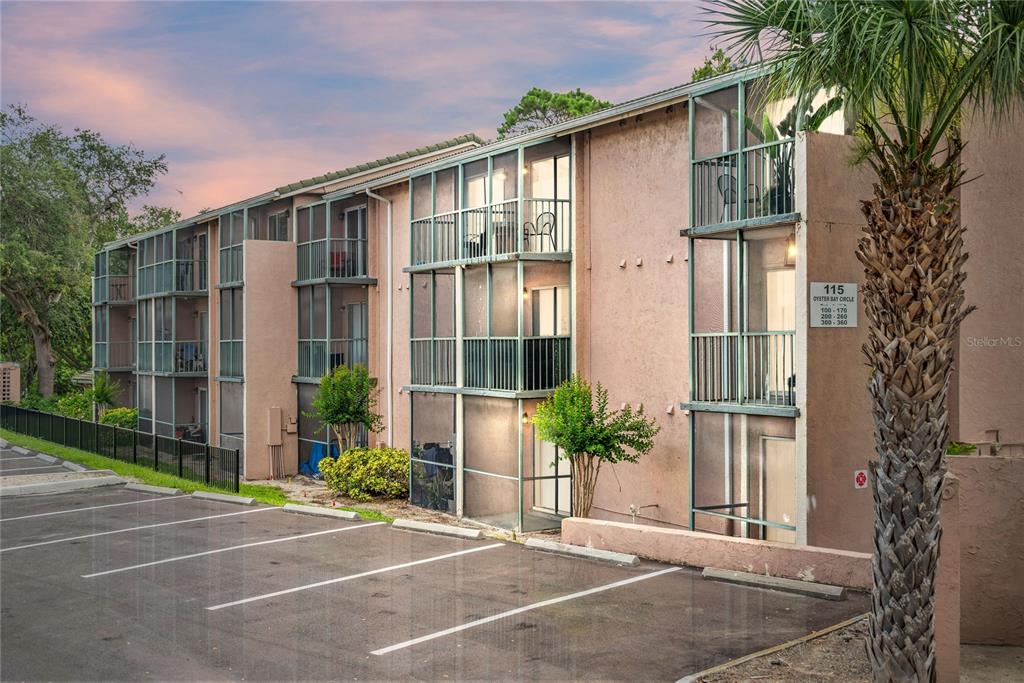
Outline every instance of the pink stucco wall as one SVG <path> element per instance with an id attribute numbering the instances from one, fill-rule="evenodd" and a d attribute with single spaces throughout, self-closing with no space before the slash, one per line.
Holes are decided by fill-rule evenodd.
<path id="1" fill-rule="evenodd" d="M 393 446 L 408 449 L 410 444 L 410 401 L 408 393 L 401 392 L 403 385 L 408 384 L 410 375 L 409 346 L 409 290 L 410 276 L 401 269 L 409 264 L 410 254 L 408 183 L 401 182 L 376 191 L 392 201 L 393 230 L 392 241 L 392 280 L 391 284 L 393 332 L 390 399 L 392 418 L 381 434 L 376 435 L 374 441 L 386 441 L 390 429 Z M 368 275 L 377 279 L 377 286 L 369 288 L 368 296 L 369 354 L 370 372 L 379 379 L 379 412 L 387 419 L 389 394 L 386 389 L 387 369 L 387 300 L 389 289 L 387 278 L 387 204 L 378 200 L 368 199 Z"/>
<path id="2" fill-rule="evenodd" d="M 957 456 L 949 458 L 950 471 L 960 480 L 959 512 L 961 600 L 961 638 L 964 643 L 992 644 L 1024 646 L 1024 584 L 1019 578 L 1024 559 L 1024 459 L 987 456 Z"/>
<path id="3" fill-rule="evenodd" d="M 655 449 L 637 464 L 620 464 L 602 471 L 595 496 L 594 517 L 627 520 L 629 504 L 658 506 L 643 510 L 643 521 L 687 525 L 687 417 L 675 406 L 685 398 L 688 369 L 687 343 L 686 242 L 678 233 L 688 223 L 688 158 L 686 109 L 677 106 L 671 113 L 659 111 L 577 136 L 576 315 L 577 368 L 582 374 L 608 388 L 612 406 L 642 404 L 661 426 Z"/>
<path id="4" fill-rule="evenodd" d="M 268 445 L 273 438 L 273 426 L 268 424 L 268 416 L 273 408 L 281 409 L 281 424 L 278 430 L 283 449 L 283 461 L 286 474 L 297 472 L 297 435 L 285 433 L 289 418 L 297 418 L 297 400 L 292 378 L 297 373 L 297 356 L 296 293 L 291 284 L 295 277 L 296 259 L 296 245 L 290 242 L 247 240 L 243 243 L 245 278 L 243 323 L 245 332 L 244 373 L 245 475 L 247 479 L 264 479 L 271 476 L 271 452 Z"/>
<path id="5" fill-rule="evenodd" d="M 858 328 L 811 328 L 806 321 L 806 377 L 799 381 L 806 392 L 802 418 L 806 426 L 807 494 L 807 542 L 812 545 L 870 552 L 872 513 L 870 490 L 854 488 L 854 472 L 866 468 L 874 456 L 867 386 L 868 371 L 861 349 L 867 329 L 862 296 L 858 296 Z M 805 288 L 797 294 L 806 299 L 810 282 L 863 282 L 863 268 L 854 254 L 863 223 L 859 200 L 871 196 L 869 170 L 849 164 L 853 140 L 848 137 L 814 133 L 806 135 L 806 211 Z"/>
<path id="6" fill-rule="evenodd" d="M 961 216 L 966 229 L 965 248 L 969 255 L 967 263 L 967 302 L 978 307 L 962 324 L 958 354 L 958 417 L 955 438 L 972 443 L 998 441 L 1004 444 L 1024 444 L 1024 339 L 1024 269 L 1020 260 L 1024 250 L 1024 235 L 1019 204 L 1021 184 L 1021 161 L 1024 157 L 1024 140 L 1019 126 L 1024 116 L 997 126 L 979 121 L 966 126 L 965 136 L 968 141 L 963 157 L 967 178 L 981 176 L 961 187 Z"/>

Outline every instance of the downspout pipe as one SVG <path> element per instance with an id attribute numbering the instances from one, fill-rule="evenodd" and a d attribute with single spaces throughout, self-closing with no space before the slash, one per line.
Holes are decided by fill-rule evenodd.
<path id="1" fill-rule="evenodd" d="M 393 357 L 393 298 L 394 294 L 393 273 L 393 201 L 375 193 L 367 188 L 366 193 L 367 197 L 383 202 L 387 205 L 386 251 L 387 255 L 386 276 L 387 289 L 386 306 L 386 359 L 385 363 L 386 373 L 386 404 L 387 438 L 388 447 L 394 447 L 393 400 L 393 379 L 392 375 Z"/>

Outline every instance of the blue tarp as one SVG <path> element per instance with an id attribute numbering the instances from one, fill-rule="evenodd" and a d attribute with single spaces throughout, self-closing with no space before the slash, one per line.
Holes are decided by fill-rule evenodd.
<path id="1" fill-rule="evenodd" d="M 339 453 L 338 445 L 335 443 L 330 444 L 330 450 L 328 455 L 327 443 L 318 442 L 313 444 L 311 453 L 308 461 L 301 463 L 299 468 L 300 474 L 319 479 L 321 476 L 318 465 L 321 460 L 326 457 L 337 458 Z"/>

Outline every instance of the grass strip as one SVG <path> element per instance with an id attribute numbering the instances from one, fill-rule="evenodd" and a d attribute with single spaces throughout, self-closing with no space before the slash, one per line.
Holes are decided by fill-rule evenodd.
<path id="1" fill-rule="evenodd" d="M 146 484 L 179 489 L 187 493 L 195 491 L 206 491 L 220 493 L 231 493 L 224 489 L 157 471 L 147 467 L 110 458 L 0 428 L 0 436 L 12 444 L 44 453 L 94 469 L 105 469 Z M 276 486 L 241 482 L 238 494 L 267 505 L 280 506 L 290 502 L 304 504 L 309 501 L 290 500 L 282 489 Z M 351 510 L 368 520 L 391 522 L 391 518 L 375 510 L 357 507 L 341 507 L 336 509 Z"/>

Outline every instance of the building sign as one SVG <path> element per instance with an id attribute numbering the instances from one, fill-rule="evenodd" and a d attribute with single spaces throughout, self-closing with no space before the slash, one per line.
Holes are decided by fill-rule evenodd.
<path id="1" fill-rule="evenodd" d="M 829 283 L 811 282 L 810 287 L 810 327 L 857 327 L 857 285 L 853 283 Z"/>
<path id="2" fill-rule="evenodd" d="M 866 470 L 860 469 L 862 470 L 856 470 L 854 474 L 854 489 L 863 489 L 867 488 L 868 480 L 868 474 Z"/>

